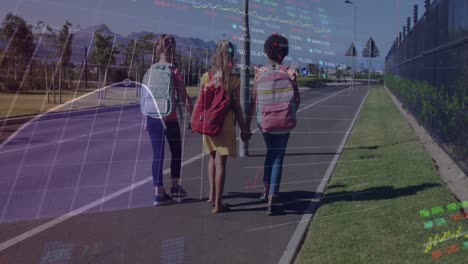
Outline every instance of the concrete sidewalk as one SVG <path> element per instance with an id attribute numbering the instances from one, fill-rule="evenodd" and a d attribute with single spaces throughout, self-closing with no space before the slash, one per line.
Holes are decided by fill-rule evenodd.
<path id="1" fill-rule="evenodd" d="M 283 255 L 310 205 L 310 201 L 315 197 L 327 171 L 333 168 L 337 152 L 367 92 L 367 88 L 359 87 L 352 91 L 343 87 L 303 90 L 301 111 L 298 115 L 299 124 L 291 136 L 284 164 L 281 195 L 285 211 L 283 215 L 272 217 L 265 215 L 265 205 L 258 202 L 262 186 L 263 164 L 265 150 L 261 134 L 255 134 L 251 141 L 251 155 L 247 158 L 228 159 L 225 202 L 231 205 L 232 212 L 216 215 L 211 214 L 211 205 L 207 204 L 208 185 L 206 175 L 207 158 L 200 154 L 202 146 L 199 135 L 187 133 L 184 148 L 183 184 L 190 195 L 179 204 L 156 208 L 151 206 L 152 188 L 150 182 L 150 148 L 145 136 L 140 150 L 136 150 L 135 133 L 140 133 L 141 125 L 129 130 L 115 130 L 114 135 L 98 134 L 90 147 L 93 163 L 86 164 L 86 182 L 93 185 L 95 189 L 83 189 L 73 212 L 59 209 L 67 205 L 69 189 L 63 187 L 48 199 L 37 219 L 37 209 L 19 198 L 6 212 L 17 213 L 0 225 L 0 259 L 4 259 L 6 263 L 39 263 L 53 258 L 60 259 L 65 263 L 271 263 L 277 263 Z M 82 139 L 74 139 L 85 132 L 69 135 L 72 140 L 56 143 L 74 151 L 60 151 L 61 169 L 52 179 L 54 187 L 67 186 L 67 181 L 74 179 L 84 148 Z M 27 151 L 29 165 L 22 177 L 39 177 L 38 164 L 49 164 L 48 152 L 55 152 L 55 145 L 47 146 L 51 150 Z M 0 164 L 13 174 L 18 168 L 15 164 L 5 165 L 12 160 L 19 160 L 28 149 L 15 151 L 22 145 L 16 142 L 0 150 Z M 58 137 L 51 133 L 46 133 L 51 124 L 37 129 L 43 140 L 36 139 L 38 145 Z M 125 124 L 138 117 L 138 110 L 125 110 L 121 115 Z M 138 164 L 138 177 L 130 184 L 125 177 Z M 31 185 L 21 187 L 33 197 L 38 190 L 31 190 Z M 97 203 L 83 213 L 75 214 L 77 210 L 93 203 Z M 105 187 L 102 183 L 107 174 L 114 184 Z M 105 117 L 98 117 L 105 122 L 110 122 L 109 113 L 102 113 Z M 100 200 L 104 188 L 106 197 L 114 195 L 112 199 Z M 84 125 L 72 124 L 70 132 Z M 109 128 L 109 124 L 101 124 L 98 129 Z M 115 137 L 114 145 L 107 139 Z M 114 156 L 106 159 L 107 152 Z M 76 122 L 85 122 L 85 118 L 81 118 Z"/>

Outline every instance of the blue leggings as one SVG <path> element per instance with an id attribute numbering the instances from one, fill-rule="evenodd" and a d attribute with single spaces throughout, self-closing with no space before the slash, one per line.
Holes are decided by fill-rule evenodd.
<path id="1" fill-rule="evenodd" d="M 148 117 L 147 120 L 147 127 L 148 133 L 150 137 L 153 152 L 152 169 L 153 182 L 154 186 L 163 187 L 163 173 L 162 175 L 164 162 L 165 140 L 165 131 L 162 119 L 156 119 Z"/>
<path id="2" fill-rule="evenodd" d="M 267 152 L 264 165 L 264 176 L 263 181 L 265 186 L 270 186 L 269 195 L 278 195 L 281 181 L 282 173 L 282 169 L 283 161 L 290 134 L 275 134 L 263 133 L 265 144 L 267 148 Z"/>

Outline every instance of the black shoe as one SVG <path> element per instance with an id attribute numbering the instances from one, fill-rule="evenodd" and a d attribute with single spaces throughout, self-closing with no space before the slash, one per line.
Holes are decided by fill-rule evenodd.
<path id="1" fill-rule="evenodd" d="M 170 189 L 172 197 L 175 197 L 182 198 L 187 196 L 187 192 L 179 185 L 178 187 L 174 187 Z"/>
<path id="2" fill-rule="evenodd" d="M 156 195 L 154 198 L 154 203 L 152 203 L 156 206 L 158 206 L 170 204 L 174 202 L 170 196 L 166 194 L 162 194 L 164 195 Z"/>
<path id="3" fill-rule="evenodd" d="M 259 199 L 260 201 L 264 203 L 268 202 L 268 193 L 266 192 L 264 192 Z"/>

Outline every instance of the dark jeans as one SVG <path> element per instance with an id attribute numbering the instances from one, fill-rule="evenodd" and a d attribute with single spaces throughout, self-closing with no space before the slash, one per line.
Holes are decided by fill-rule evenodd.
<path id="1" fill-rule="evenodd" d="M 175 179 L 179 179 L 180 178 L 182 154 L 181 137 L 180 128 L 178 120 L 169 120 L 165 122 L 166 128 L 166 136 L 171 152 L 171 177 Z"/>
<path id="2" fill-rule="evenodd" d="M 165 131 L 162 119 L 156 119 L 149 117 L 147 119 L 147 127 L 148 133 L 150 137 L 153 152 L 152 169 L 153 182 L 154 186 L 163 187 L 163 179 L 162 174 L 164 161 L 165 135 Z"/>
<path id="3" fill-rule="evenodd" d="M 282 169 L 283 161 L 287 145 L 289 138 L 290 133 L 284 134 L 277 134 L 263 133 L 265 144 L 267 148 L 267 152 L 264 165 L 264 176 L 263 181 L 266 186 L 270 186 L 269 195 L 278 195 L 281 181 L 282 173 Z"/>
<path id="4" fill-rule="evenodd" d="M 167 139 L 171 152 L 171 178 L 180 179 L 182 151 L 180 127 L 177 120 L 171 120 L 165 121 L 166 128 L 165 132 L 161 119 L 147 118 L 147 124 L 148 132 L 151 140 L 153 152 L 152 169 L 153 180 L 154 186 L 163 187 L 163 178 L 162 174 L 164 161 L 164 150 L 165 146 L 164 135 Z"/>

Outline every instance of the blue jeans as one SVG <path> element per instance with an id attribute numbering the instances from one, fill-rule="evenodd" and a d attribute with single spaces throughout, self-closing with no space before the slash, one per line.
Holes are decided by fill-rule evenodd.
<path id="1" fill-rule="evenodd" d="M 284 134 L 277 134 L 263 133 L 265 144 L 267 148 L 267 152 L 264 164 L 264 176 L 263 181 L 265 186 L 269 186 L 269 195 L 278 195 L 281 181 L 283 161 L 287 145 L 289 138 L 290 133 Z"/>
<path id="2" fill-rule="evenodd" d="M 153 182 L 154 186 L 163 187 L 163 173 L 162 175 L 163 170 L 165 141 L 165 131 L 162 119 L 156 119 L 149 117 L 147 119 L 147 128 L 149 136 L 151 141 L 153 153 L 152 166 L 152 170 Z"/>

